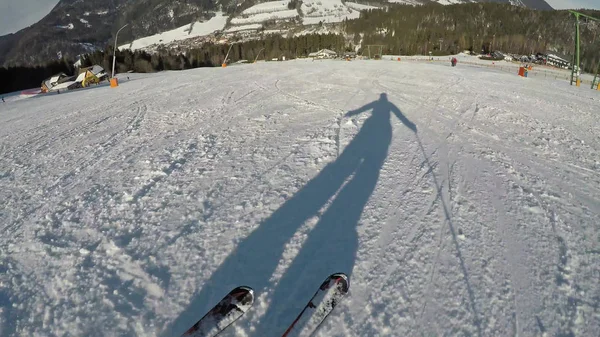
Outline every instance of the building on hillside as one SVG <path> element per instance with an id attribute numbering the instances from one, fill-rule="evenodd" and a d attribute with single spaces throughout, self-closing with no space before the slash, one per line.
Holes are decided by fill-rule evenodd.
<path id="1" fill-rule="evenodd" d="M 61 72 L 43 81 L 41 85 L 41 91 L 44 93 L 51 91 L 56 86 L 67 81 L 72 80 L 69 76 L 68 77 L 65 73 Z"/>
<path id="2" fill-rule="evenodd" d="M 560 56 L 555 53 L 547 53 L 546 56 L 546 64 L 565 69 L 569 69 L 572 67 L 572 63 L 569 61 L 564 57 Z"/>
<path id="3" fill-rule="evenodd" d="M 86 68 L 82 68 L 79 70 L 79 74 L 75 81 L 75 82 L 80 83 L 81 87 L 86 87 L 92 84 L 96 84 L 109 77 L 108 75 L 102 67 L 98 65 L 94 65 L 94 66 Z"/>
<path id="4" fill-rule="evenodd" d="M 51 91 L 70 90 L 76 89 L 81 87 L 80 83 L 79 83 L 75 81 L 68 81 L 58 84 L 51 89 Z"/>
<path id="5" fill-rule="evenodd" d="M 337 53 L 328 49 L 323 49 L 316 52 L 311 53 L 310 52 L 309 57 L 320 59 L 333 58 L 337 57 Z"/>
<path id="6" fill-rule="evenodd" d="M 505 58 L 505 57 L 504 53 L 503 53 L 499 51 L 495 51 L 491 53 L 491 56 L 496 59 L 501 60 Z"/>
<path id="7" fill-rule="evenodd" d="M 344 52 L 344 54 L 343 54 L 345 59 L 352 59 L 356 58 L 356 52 Z"/>
<path id="8" fill-rule="evenodd" d="M 518 60 L 521 62 L 525 63 L 529 63 L 532 62 L 532 61 L 529 56 L 525 55 L 521 55 L 523 56 L 520 56 Z"/>

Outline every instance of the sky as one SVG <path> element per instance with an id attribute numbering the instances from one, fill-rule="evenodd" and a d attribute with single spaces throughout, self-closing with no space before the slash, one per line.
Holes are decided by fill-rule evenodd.
<path id="1" fill-rule="evenodd" d="M 53 7 L 60 1 L 58 0 L 0 0 L 0 36 L 16 32 L 21 29 L 25 28 L 37 22 L 50 12 Z M 591 8 L 600 10 L 600 0 L 545 0 L 555 9 Z"/>
<path id="2" fill-rule="evenodd" d="M 556 9 L 572 9 L 585 8 L 596 9 L 600 10 L 600 0 L 545 0 L 551 6 Z"/>
<path id="3" fill-rule="evenodd" d="M 0 0 L 0 36 L 16 32 L 37 22 L 50 12 L 55 5 L 60 1 L 58 0 Z"/>

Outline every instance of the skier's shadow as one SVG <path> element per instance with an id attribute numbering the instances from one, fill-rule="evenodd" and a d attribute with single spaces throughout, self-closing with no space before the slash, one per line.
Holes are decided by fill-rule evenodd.
<path id="1" fill-rule="evenodd" d="M 406 118 L 396 106 L 387 100 L 387 95 L 382 93 L 379 99 L 346 114 L 348 118 L 372 109 L 372 114 L 365 121 L 360 130 L 334 162 L 330 163 L 316 176 L 259 225 L 224 261 L 177 319 L 164 331 L 163 336 L 178 336 L 190 327 L 227 293 L 236 286 L 245 285 L 255 288 L 257 298 L 265 288 L 275 288 L 265 313 L 250 334 L 259 337 L 280 336 L 294 319 L 324 279 L 333 272 L 343 272 L 350 276 L 358 249 L 357 226 L 364 208 L 374 190 L 392 138 L 391 112 L 415 133 L 417 127 Z M 318 220 L 276 285 L 270 280 L 280 262 L 285 246 L 306 221 L 317 215 Z M 331 202 L 320 217 L 320 212 L 333 197 Z"/>

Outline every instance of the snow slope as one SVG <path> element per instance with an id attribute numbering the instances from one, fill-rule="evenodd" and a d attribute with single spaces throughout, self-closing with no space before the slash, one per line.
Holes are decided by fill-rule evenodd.
<path id="1" fill-rule="evenodd" d="M 128 44 L 119 46 L 119 49 L 128 49 L 135 50 L 144 48 L 156 44 L 167 44 L 173 42 L 195 37 L 208 35 L 218 30 L 222 30 L 226 23 L 228 16 L 225 14 L 219 12 L 209 20 L 204 22 L 196 22 L 168 31 L 150 36 L 135 40 Z"/>
<path id="2" fill-rule="evenodd" d="M 352 2 L 345 2 L 344 5 L 352 9 L 360 11 L 362 10 L 366 10 L 377 9 L 378 7 L 366 5 L 361 4 Z"/>
<path id="3" fill-rule="evenodd" d="M 288 10 L 288 5 L 290 1 L 288 0 L 282 0 L 278 1 L 270 1 L 254 5 L 247 9 L 241 13 L 247 15 L 252 14 L 257 14 L 275 12 L 280 11 L 284 11 Z"/>
<path id="4" fill-rule="evenodd" d="M 304 14 L 303 23 L 306 25 L 318 24 L 319 22 L 326 23 L 330 23 L 341 22 L 346 19 L 350 20 L 359 18 L 360 12 L 344 5 L 340 0 L 307 0 L 302 2 L 301 9 Z"/>
<path id="5" fill-rule="evenodd" d="M 332 272 L 347 272 L 351 279 L 351 290 L 317 336 L 570 336 L 596 336 L 600 328 L 600 161 L 600 93 L 570 86 L 563 81 L 526 78 L 485 68 L 420 62 L 361 61 L 290 61 L 130 76 L 116 88 L 106 87 L 0 103 L 0 336 L 178 336 L 235 285 L 252 285 L 257 295 L 255 306 L 223 336 L 280 336 L 323 279 Z"/>
<path id="6" fill-rule="evenodd" d="M 232 33 L 245 31 L 256 30 L 262 28 L 262 24 L 246 24 L 248 25 L 232 26 L 228 28 L 223 31 L 225 33 Z"/>
<path id="7" fill-rule="evenodd" d="M 246 17 L 237 17 L 232 19 L 231 22 L 233 24 L 238 24 L 240 25 L 264 22 L 270 20 L 276 20 L 289 19 L 294 18 L 299 16 L 298 11 L 296 10 L 285 10 L 283 11 L 277 11 L 261 13 L 253 14 Z"/>

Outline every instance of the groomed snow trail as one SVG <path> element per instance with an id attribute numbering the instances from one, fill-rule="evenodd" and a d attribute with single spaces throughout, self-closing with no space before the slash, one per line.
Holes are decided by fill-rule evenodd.
<path id="1" fill-rule="evenodd" d="M 0 104 L 0 336 L 179 336 L 236 285 L 252 286 L 257 297 L 253 308 L 223 336 L 280 336 L 326 276 L 339 271 L 350 275 L 350 292 L 317 335 L 327 336 L 596 336 L 600 328 L 600 94 L 563 83 L 462 66 L 382 61 L 291 61 L 133 76 L 115 89 L 105 87 Z"/>

